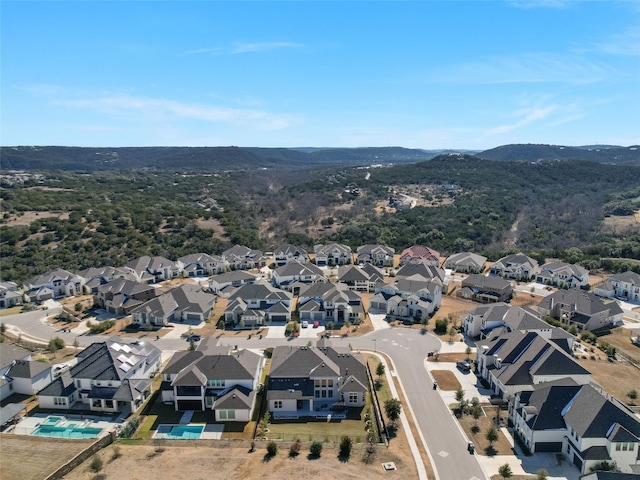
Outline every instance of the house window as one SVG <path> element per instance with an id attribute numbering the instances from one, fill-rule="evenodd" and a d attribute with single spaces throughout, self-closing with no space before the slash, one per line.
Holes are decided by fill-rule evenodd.
<path id="1" fill-rule="evenodd" d="M 615 451 L 616 449 L 616 451 L 620 451 L 622 446 L 622 444 L 620 443 L 616 443 Z"/>
<path id="2" fill-rule="evenodd" d="M 275 400 L 273 405 L 274 407 L 274 409 L 282 409 L 283 407 L 283 402 L 279 400 Z"/>
<path id="3" fill-rule="evenodd" d="M 54 397 L 53 401 L 54 405 L 60 406 L 65 405 L 67 405 L 67 398 L 63 397 Z"/>
<path id="4" fill-rule="evenodd" d="M 358 393 L 352 392 L 350 393 L 349 394 L 349 403 L 357 403 L 358 401 Z"/>
<path id="5" fill-rule="evenodd" d="M 227 411 L 225 410 L 220 410 L 218 411 L 218 415 L 220 419 L 221 420 L 226 420 L 227 418 Z"/>
<path id="6" fill-rule="evenodd" d="M 95 407 L 99 408 L 102 407 L 102 404 L 100 399 L 93 399 L 92 402 L 92 406 Z"/>
<path id="7" fill-rule="evenodd" d="M 108 408 L 113 408 L 114 406 L 113 400 L 109 399 L 105 401 L 105 407 Z"/>
<path id="8" fill-rule="evenodd" d="M 207 381 L 207 386 L 210 387 L 225 387 L 225 380 L 223 379 L 211 379 Z"/>
<path id="9" fill-rule="evenodd" d="M 233 410 L 228 410 L 227 413 L 227 418 L 230 420 L 235 420 L 235 411 Z"/>

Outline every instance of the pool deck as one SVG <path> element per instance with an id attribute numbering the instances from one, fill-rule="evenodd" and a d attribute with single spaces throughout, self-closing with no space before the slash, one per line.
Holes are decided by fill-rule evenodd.
<path id="1" fill-rule="evenodd" d="M 107 435 L 109 431 L 114 429 L 118 424 L 112 422 L 106 421 L 102 418 L 89 415 L 84 415 L 81 419 L 79 415 L 68 415 L 66 420 L 62 420 L 57 426 L 65 426 L 66 422 L 71 423 L 83 428 L 96 428 L 103 429 L 97 438 Z M 12 433 L 24 435 L 32 435 L 35 430 L 41 425 L 48 425 L 53 426 L 53 423 L 45 423 L 46 418 L 50 416 L 59 416 L 64 418 L 64 415 L 40 414 L 24 418 L 8 433 Z"/>

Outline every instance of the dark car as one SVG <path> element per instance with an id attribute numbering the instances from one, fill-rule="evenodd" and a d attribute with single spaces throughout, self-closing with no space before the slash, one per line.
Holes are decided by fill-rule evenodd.
<path id="1" fill-rule="evenodd" d="M 188 335 L 186 338 L 187 341 L 192 341 L 196 342 L 201 340 L 201 335 L 199 334 L 190 334 L 192 335 Z"/>

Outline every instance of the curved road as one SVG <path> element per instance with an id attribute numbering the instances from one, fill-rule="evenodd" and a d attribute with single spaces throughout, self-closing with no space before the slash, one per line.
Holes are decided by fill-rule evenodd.
<path id="1" fill-rule="evenodd" d="M 400 380 L 410 410 L 432 459 L 437 478 L 444 480 L 480 480 L 488 478 L 479 463 L 475 455 L 471 455 L 466 451 L 467 440 L 454 417 L 438 392 L 432 389 L 433 380 L 424 367 L 424 361 L 428 352 L 438 350 L 441 341 L 431 334 L 424 334 L 419 330 L 399 328 L 384 328 L 360 337 L 331 338 L 333 345 L 383 352 L 393 361 L 393 372 Z M 97 335 L 78 335 L 55 330 L 45 322 L 46 315 L 58 313 L 53 309 L 49 309 L 2 317 L 1 321 L 8 325 L 15 325 L 26 335 L 46 341 L 56 336 L 61 337 L 70 345 L 76 338 L 81 346 L 86 346 L 105 337 Z M 299 338 L 294 340 L 267 338 L 240 339 L 231 337 L 220 337 L 219 345 L 236 345 L 241 348 L 261 349 L 281 345 L 306 345 L 309 339 Z M 185 340 L 177 338 L 163 338 L 153 343 L 159 348 L 166 351 L 185 350 Z"/>

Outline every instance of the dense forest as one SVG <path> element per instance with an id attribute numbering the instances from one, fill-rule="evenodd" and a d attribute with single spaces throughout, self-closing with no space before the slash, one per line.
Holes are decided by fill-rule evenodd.
<path id="1" fill-rule="evenodd" d="M 236 243 L 267 250 L 286 241 L 311 249 L 314 244 L 335 241 L 356 247 L 369 243 L 387 244 L 398 251 L 414 244 L 425 244 L 445 254 L 468 250 L 482 253 L 494 260 L 508 252 L 524 251 L 542 261 L 551 256 L 581 263 L 588 268 L 640 269 L 640 225 L 633 215 L 640 210 L 640 167 L 615 165 L 573 160 L 505 163 L 461 154 L 444 154 L 426 161 L 388 166 L 347 166 L 337 163 L 297 164 L 284 160 L 291 152 L 269 149 L 272 163 L 280 159 L 287 168 L 264 167 L 189 171 L 184 165 L 163 169 L 115 170 L 82 172 L 47 169 L 14 176 L 3 170 L 0 198 L 0 279 L 18 282 L 58 266 L 72 271 L 100 265 L 119 266 L 141 255 L 162 255 L 172 259 L 193 252 L 219 253 Z M 421 199 L 414 208 L 388 209 L 388 199 L 404 191 Z M 228 165 L 239 158 L 233 149 Z M 611 219 L 625 219 L 620 224 L 612 223 Z M 244 153 L 258 157 L 255 149 Z"/>

